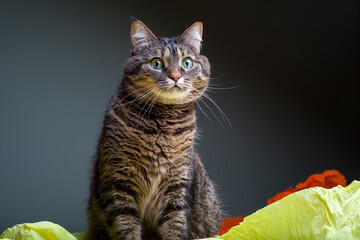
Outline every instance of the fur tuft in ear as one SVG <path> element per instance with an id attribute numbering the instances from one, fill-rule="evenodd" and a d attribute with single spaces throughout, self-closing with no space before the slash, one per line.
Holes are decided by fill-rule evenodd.
<path id="1" fill-rule="evenodd" d="M 181 39 L 186 43 L 192 46 L 196 49 L 198 53 L 200 53 L 201 43 L 202 42 L 203 26 L 202 22 L 196 22 L 193 24 L 187 29 L 185 31 L 181 36 Z"/>
<path id="2" fill-rule="evenodd" d="M 132 50 L 133 54 L 137 54 L 142 51 L 143 48 L 149 45 L 154 42 L 159 43 L 158 39 L 150 30 L 145 24 L 140 21 L 135 19 L 132 23 L 131 28 L 131 32 Z"/>

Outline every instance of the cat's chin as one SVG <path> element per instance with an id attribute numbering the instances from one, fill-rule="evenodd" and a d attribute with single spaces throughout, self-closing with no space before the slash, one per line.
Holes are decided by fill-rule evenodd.
<path id="1" fill-rule="evenodd" d="M 183 104 L 191 101 L 191 99 L 189 99 L 189 92 L 187 91 L 182 90 L 178 89 L 173 89 L 165 91 L 164 91 L 159 94 L 158 102 L 160 102 L 164 104 Z"/>

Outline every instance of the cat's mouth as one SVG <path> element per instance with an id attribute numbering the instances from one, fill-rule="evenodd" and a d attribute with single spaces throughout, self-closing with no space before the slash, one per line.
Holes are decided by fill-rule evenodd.
<path id="1" fill-rule="evenodd" d="M 179 92 L 184 91 L 186 90 L 182 87 L 178 85 L 175 85 L 168 90 L 171 92 Z"/>
<path id="2" fill-rule="evenodd" d="M 158 97 L 159 95 L 158 101 L 167 104 L 177 104 L 186 102 L 190 100 L 189 95 L 190 91 L 189 90 L 189 86 L 185 83 L 183 79 L 179 79 L 178 81 L 174 81 L 169 79 L 168 78 L 166 82 L 159 82 L 162 83 L 166 83 L 164 84 L 159 84 L 157 88 L 161 91 L 158 91 Z"/>
<path id="3" fill-rule="evenodd" d="M 164 92 L 172 93 L 176 93 L 176 94 L 181 92 L 185 92 L 186 91 L 186 87 L 181 84 L 175 82 L 175 83 L 172 84 L 167 86 L 163 91 Z"/>

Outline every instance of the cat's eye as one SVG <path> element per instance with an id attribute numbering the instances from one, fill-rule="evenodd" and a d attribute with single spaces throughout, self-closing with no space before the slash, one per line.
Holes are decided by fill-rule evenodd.
<path id="1" fill-rule="evenodd" d="M 193 63 L 191 59 L 189 58 L 184 58 L 182 61 L 182 67 L 185 69 L 190 69 L 193 65 Z"/>
<path id="2" fill-rule="evenodd" d="M 151 67 L 157 70 L 161 70 L 164 66 L 164 64 L 162 60 L 158 58 L 156 58 L 152 60 L 151 63 Z"/>

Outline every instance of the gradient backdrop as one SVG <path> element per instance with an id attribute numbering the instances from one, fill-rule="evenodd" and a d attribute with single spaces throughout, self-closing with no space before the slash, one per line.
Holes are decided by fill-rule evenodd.
<path id="1" fill-rule="evenodd" d="M 14 1 L 0 0 L 0 213 L 0 232 L 14 224 L 47 220 L 60 224 L 72 232 L 87 231 L 86 209 L 89 192 L 89 173 L 106 106 L 119 81 L 130 50 L 130 15 L 146 23 L 156 35 L 169 36 L 180 34 L 196 20 L 204 21 L 203 51 L 212 64 L 212 86 L 225 88 L 242 85 L 236 89 L 214 90 L 208 92 L 231 121 L 233 130 L 224 122 L 215 106 L 207 100 L 208 105 L 219 119 L 221 125 L 202 102 L 202 107 L 212 121 L 198 111 L 200 138 L 197 143 L 199 151 L 224 203 L 224 207 L 229 217 L 249 214 L 266 205 L 266 200 L 289 186 L 305 180 L 310 174 L 319 173 L 327 169 L 339 169 L 349 181 L 360 178 L 359 160 L 360 155 L 359 72 L 359 19 L 360 1 L 243 1 L 236 4 L 224 1 L 196 3 L 192 1 L 102 1 L 95 2 L 67 1 Z"/>

